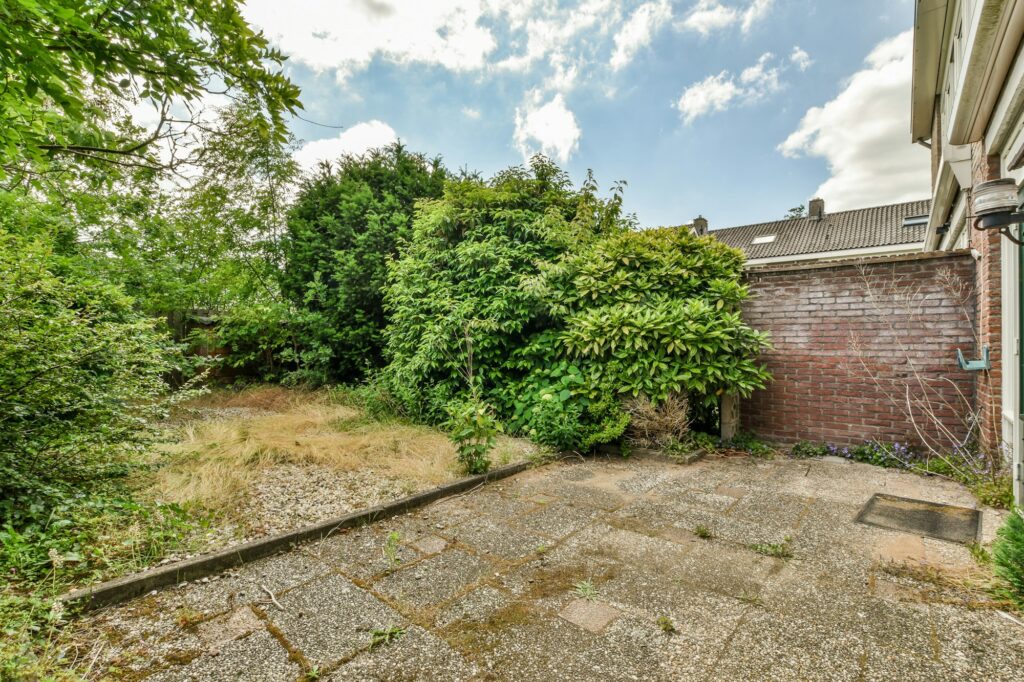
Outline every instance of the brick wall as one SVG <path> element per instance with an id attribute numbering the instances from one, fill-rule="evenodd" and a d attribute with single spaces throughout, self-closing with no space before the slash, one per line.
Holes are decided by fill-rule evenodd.
<path id="1" fill-rule="evenodd" d="M 969 359 L 976 356 L 973 326 L 976 313 L 974 295 L 975 262 L 969 253 L 925 254 L 827 265 L 791 265 L 784 268 L 752 270 L 747 274 L 752 296 L 744 305 L 744 317 L 752 327 L 771 333 L 774 348 L 764 358 L 775 380 L 741 405 L 741 426 L 765 439 L 786 443 L 802 440 L 848 445 L 870 440 L 945 443 L 950 434 L 960 436 L 974 400 L 974 375 L 958 369 L 955 350 L 959 347 Z"/>
<path id="2" fill-rule="evenodd" d="M 978 338 L 980 344 L 989 346 L 992 366 L 990 370 L 977 374 L 977 396 L 980 425 L 979 433 L 982 446 L 991 451 L 997 450 L 1001 441 L 1001 390 L 1002 368 L 1001 305 L 1001 237 L 995 230 L 983 232 L 972 229 L 968 218 L 970 233 L 970 245 L 979 255 L 975 278 L 975 288 L 977 292 Z M 983 141 L 972 144 L 972 180 L 974 184 L 1000 178 L 1000 157 L 985 154 Z"/>

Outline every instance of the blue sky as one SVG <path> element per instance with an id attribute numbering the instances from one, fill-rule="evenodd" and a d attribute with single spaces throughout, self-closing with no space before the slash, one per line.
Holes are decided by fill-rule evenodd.
<path id="1" fill-rule="evenodd" d="M 524 0 L 299 0 L 289 3 L 249 0 L 245 14 L 290 56 L 287 72 L 302 88 L 306 119 L 343 127 L 335 130 L 293 120 L 293 132 L 305 145 L 296 156 L 305 164 L 401 138 L 410 148 L 489 175 L 540 150 L 555 158 L 578 182 L 589 167 L 606 187 L 616 180 L 627 180 L 626 204 L 644 226 L 684 223 L 701 212 L 715 228 L 773 219 L 818 194 L 833 211 L 928 196 L 928 154 L 909 141 L 910 29 L 914 17 L 912 0 L 858 0 L 854 2 L 794 0 L 644 0 L 639 2 Z"/>

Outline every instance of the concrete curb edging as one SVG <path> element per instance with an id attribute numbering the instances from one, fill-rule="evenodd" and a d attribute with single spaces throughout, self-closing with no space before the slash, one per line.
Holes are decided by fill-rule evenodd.
<path id="1" fill-rule="evenodd" d="M 87 610 L 117 604 L 159 588 L 197 579 L 285 551 L 299 544 L 322 539 L 336 531 L 370 523 L 392 517 L 495 480 L 499 480 L 524 471 L 531 466 L 527 461 L 498 468 L 485 474 L 468 477 L 385 504 L 351 513 L 345 516 L 275 535 L 257 539 L 243 544 L 125 576 L 70 592 L 60 597 L 61 601 Z"/>

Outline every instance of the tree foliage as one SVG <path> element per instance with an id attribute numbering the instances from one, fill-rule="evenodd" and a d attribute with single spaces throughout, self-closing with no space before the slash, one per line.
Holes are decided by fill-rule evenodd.
<path id="1" fill-rule="evenodd" d="M 69 161 L 95 169 L 102 166 L 161 166 L 156 150 L 188 133 L 204 97 L 220 92 L 243 96 L 256 104 L 253 126 L 282 141 L 286 132 L 284 115 L 299 108 L 298 88 L 273 67 L 282 64 L 284 57 L 246 23 L 235 0 L 11 0 L 0 4 L 0 122 L 0 182 L 11 184 L 37 180 L 40 174 Z M 139 104 L 152 107 L 159 122 L 147 130 L 117 123 L 125 118 L 127 107 Z"/>
<path id="2" fill-rule="evenodd" d="M 36 518 L 58 500 L 90 485 L 125 474 L 123 458 L 147 438 L 146 419 L 161 405 L 155 399 L 167 391 L 166 374 L 177 367 L 175 348 L 155 330 L 153 322 L 135 310 L 132 301 L 116 286 L 90 275 L 75 258 L 55 253 L 47 234 L 12 229 L 6 219 L 0 226 L 0 523 L 17 527 Z"/>
<path id="3" fill-rule="evenodd" d="M 321 358 L 322 380 L 355 381 L 383 363 L 383 330 L 386 323 L 382 293 L 385 283 L 388 262 L 410 236 L 415 203 L 420 199 L 440 197 L 447 173 L 440 161 L 410 152 L 399 143 L 359 156 L 344 156 L 334 164 L 326 164 L 303 182 L 288 219 L 287 234 L 282 246 L 284 262 L 280 285 L 285 299 L 300 318 L 292 326 L 299 335 L 298 344 L 311 360 Z M 281 350 L 295 354 L 295 344 L 284 342 Z"/>

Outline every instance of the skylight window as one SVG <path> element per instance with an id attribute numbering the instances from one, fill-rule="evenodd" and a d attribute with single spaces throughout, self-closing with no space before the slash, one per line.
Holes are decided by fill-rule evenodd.
<path id="1" fill-rule="evenodd" d="M 766 235 L 753 238 L 752 244 L 756 245 L 759 244 L 766 244 L 774 242 L 776 238 L 776 235 Z"/>
<path id="2" fill-rule="evenodd" d="M 929 216 L 927 215 L 923 215 L 921 216 L 910 216 L 903 219 L 902 227 L 914 227 L 928 224 Z"/>

